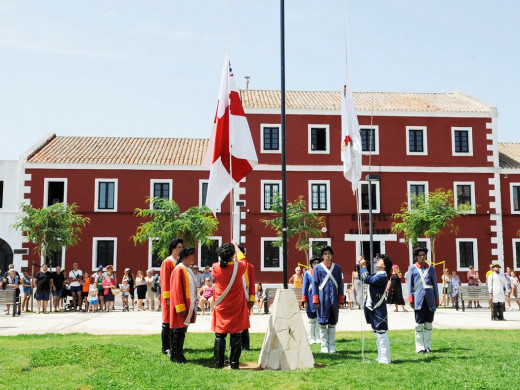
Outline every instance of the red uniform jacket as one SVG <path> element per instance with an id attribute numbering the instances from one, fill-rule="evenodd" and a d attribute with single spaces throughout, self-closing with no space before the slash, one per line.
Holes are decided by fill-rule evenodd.
<path id="1" fill-rule="evenodd" d="M 249 316 L 249 312 L 247 309 L 247 303 L 244 291 L 242 278 L 246 271 L 247 267 L 247 263 L 244 255 L 240 253 L 238 256 L 238 268 L 236 276 L 231 288 L 223 300 L 217 305 L 215 305 L 212 321 L 212 331 L 216 333 L 230 334 L 234 333 L 238 333 L 250 327 Z M 214 287 L 214 298 L 216 302 L 228 286 L 233 272 L 234 262 L 229 262 L 227 267 L 223 268 L 217 263 L 213 265 L 213 270 L 212 275 L 215 279 Z"/>
<path id="2" fill-rule="evenodd" d="M 186 322 L 187 318 L 180 315 L 181 312 L 186 311 L 188 315 L 191 302 L 190 293 L 190 280 L 188 272 L 183 266 L 176 266 L 172 273 L 170 280 L 170 316 L 169 320 L 171 329 L 178 328 L 183 328 L 187 327 Z M 190 319 L 190 323 L 195 323 L 197 311 L 196 305 Z"/>
<path id="3" fill-rule="evenodd" d="M 170 322 L 169 306 L 166 304 L 165 299 L 170 299 L 170 280 L 172 272 L 175 267 L 175 260 L 170 256 L 163 260 L 161 265 L 160 276 L 160 280 L 162 295 L 162 323 L 166 323 Z"/>

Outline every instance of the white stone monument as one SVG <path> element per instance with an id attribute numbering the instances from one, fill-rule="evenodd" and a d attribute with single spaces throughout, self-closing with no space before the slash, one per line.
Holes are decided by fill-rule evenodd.
<path id="1" fill-rule="evenodd" d="M 307 334 L 301 316 L 297 300 L 293 289 L 278 289 L 273 302 L 267 330 L 259 359 L 259 364 L 262 369 L 283 370 L 293 370 L 314 367 L 314 360 L 310 346 L 307 340 Z"/>

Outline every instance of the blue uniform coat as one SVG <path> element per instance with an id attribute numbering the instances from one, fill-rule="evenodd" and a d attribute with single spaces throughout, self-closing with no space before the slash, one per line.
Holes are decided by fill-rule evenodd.
<path id="1" fill-rule="evenodd" d="M 302 293 L 302 301 L 307 303 L 305 310 L 307 314 L 311 314 L 311 318 L 315 318 L 316 314 L 316 309 L 313 302 L 312 303 L 313 297 L 312 287 L 313 281 L 313 270 L 311 269 L 306 271 L 303 278 Z"/>
<path id="2" fill-rule="evenodd" d="M 335 280 L 338 288 L 329 277 L 323 289 L 320 291 L 319 287 L 326 278 L 327 277 L 327 273 L 323 267 L 326 267 L 325 263 L 321 263 L 314 267 L 312 292 L 313 296 L 313 303 L 320 303 L 320 309 L 317 309 L 318 322 L 321 324 L 328 324 L 335 325 L 338 321 L 338 317 L 339 303 L 344 301 L 344 290 L 341 267 L 337 264 L 333 263 L 332 276 Z"/>
<path id="3" fill-rule="evenodd" d="M 422 307 L 424 302 L 426 302 L 428 308 L 431 312 L 435 312 L 439 299 L 439 295 L 435 269 L 427 264 L 420 268 L 419 263 L 416 263 L 410 267 L 408 273 L 408 296 L 413 297 L 415 310 L 420 310 Z M 426 285 L 432 286 L 432 288 L 424 288 L 421 278 L 420 269 L 423 273 L 426 269 L 425 280 Z"/>
<path id="4" fill-rule="evenodd" d="M 384 271 L 379 271 L 373 274 L 369 274 L 367 268 L 363 267 L 360 271 L 362 281 L 369 285 L 368 293 L 370 298 L 366 298 L 364 310 L 365 316 L 367 323 L 371 325 L 373 330 L 388 330 L 388 321 L 387 317 L 388 315 L 386 303 L 386 289 L 388 282 L 388 274 Z M 381 304 L 377 307 L 376 306 L 383 296 L 385 296 Z"/>

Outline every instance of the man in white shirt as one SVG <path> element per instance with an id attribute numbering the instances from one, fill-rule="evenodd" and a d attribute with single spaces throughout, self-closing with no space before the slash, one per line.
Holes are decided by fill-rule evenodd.
<path id="1" fill-rule="evenodd" d="M 492 320 L 504 320 L 503 313 L 505 309 L 505 302 L 506 296 L 508 292 L 507 283 L 504 274 L 501 274 L 500 271 L 501 266 L 497 263 L 492 265 L 493 272 L 489 274 L 487 280 L 487 284 L 490 295 L 490 301 L 492 301 L 493 307 L 493 313 Z"/>
<path id="2" fill-rule="evenodd" d="M 73 270 L 70 271 L 68 276 L 69 280 L 70 291 L 72 295 L 73 299 L 74 311 L 76 311 L 78 304 L 81 305 L 81 298 L 82 288 L 81 283 L 83 276 L 83 274 L 79 267 L 77 263 L 73 263 Z"/>

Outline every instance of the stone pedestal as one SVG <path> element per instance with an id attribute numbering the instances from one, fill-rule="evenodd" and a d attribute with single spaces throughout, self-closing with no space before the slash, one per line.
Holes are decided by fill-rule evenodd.
<path id="1" fill-rule="evenodd" d="M 278 289 L 274 300 L 270 310 L 271 312 L 268 325 L 259 359 L 259 364 L 262 369 L 283 370 L 293 370 L 314 367 L 314 360 L 310 346 L 307 340 L 307 333 L 304 326 L 294 291 L 291 289 L 286 290 L 282 289 Z"/>

